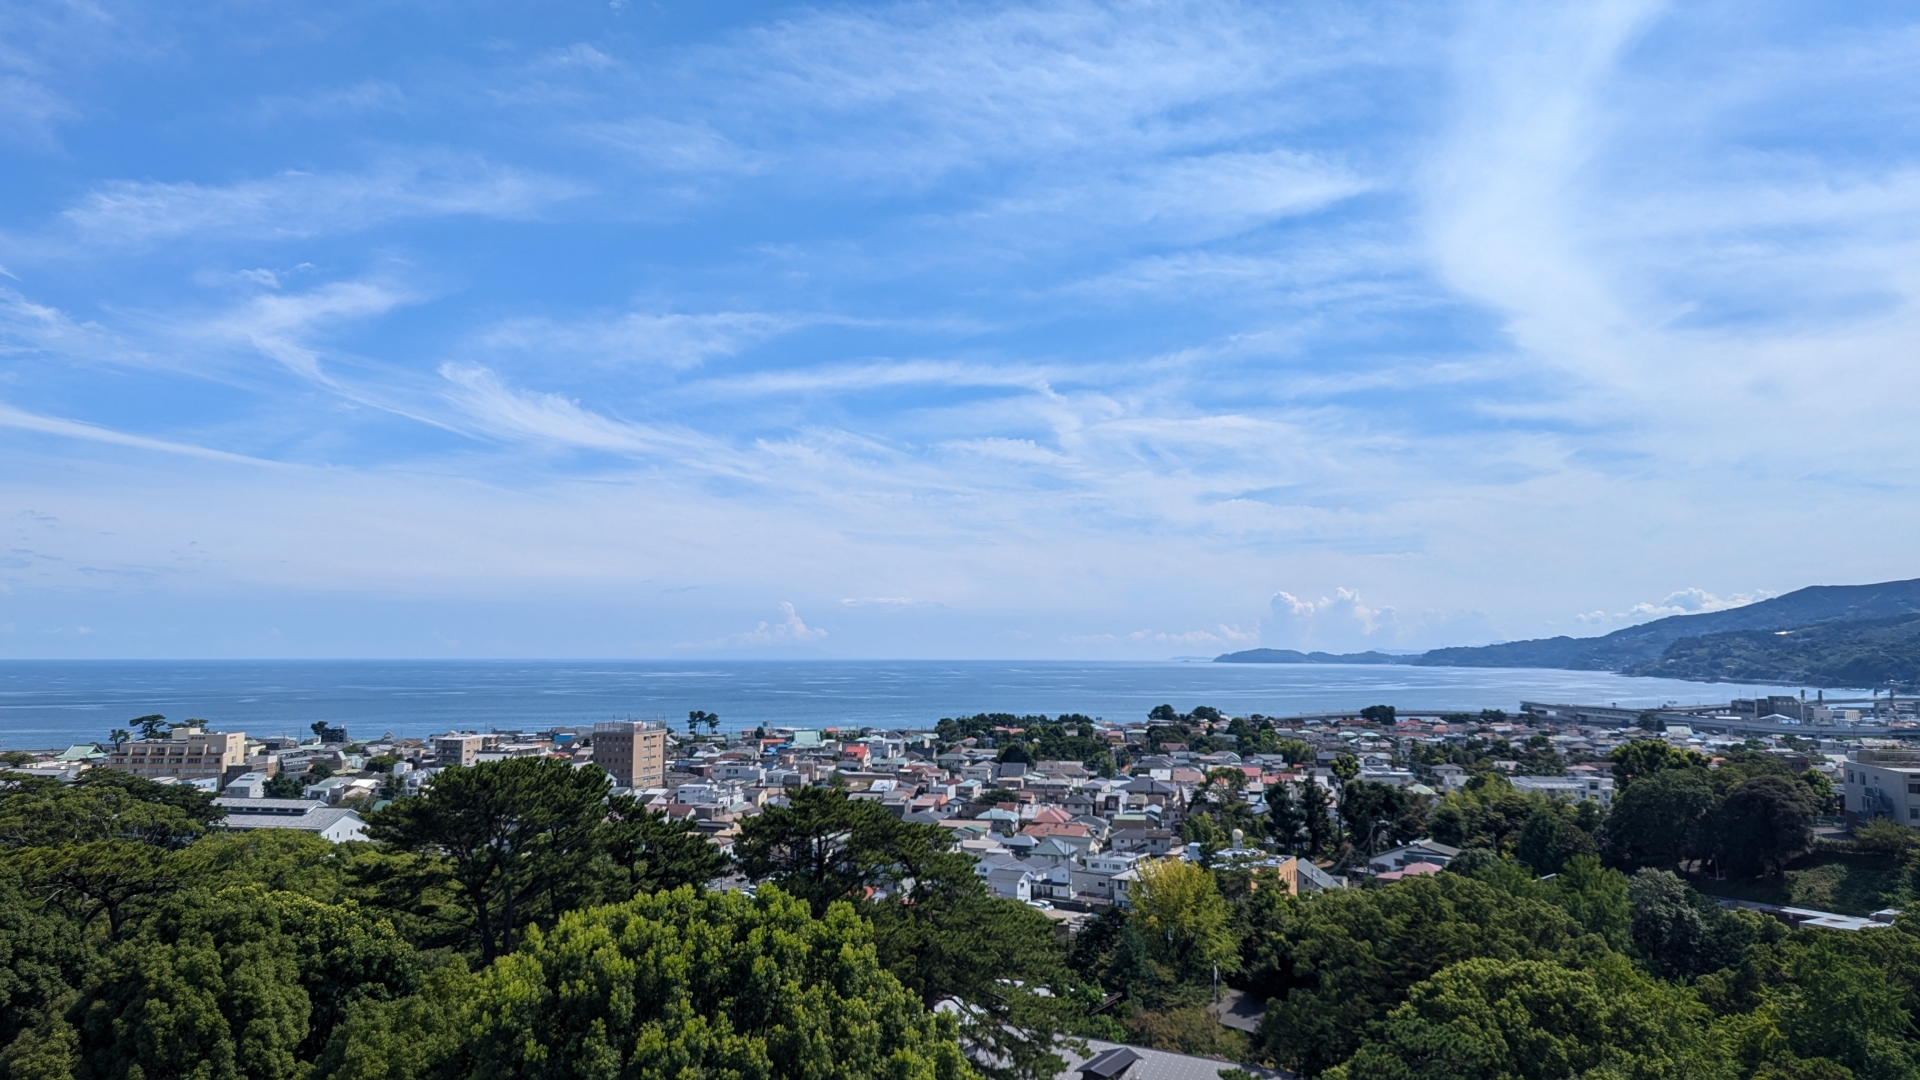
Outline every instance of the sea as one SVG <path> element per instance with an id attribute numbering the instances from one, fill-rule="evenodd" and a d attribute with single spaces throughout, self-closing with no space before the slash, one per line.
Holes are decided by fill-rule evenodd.
<path id="1" fill-rule="evenodd" d="M 0 749 L 42 749 L 101 740 L 136 716 L 158 713 L 173 721 L 203 720 L 210 729 L 264 735 L 307 732 L 316 720 L 345 726 L 353 739 L 424 736 L 450 731 L 537 731 L 613 719 L 661 719 L 680 725 L 691 709 L 718 713 L 722 728 L 859 726 L 929 728 L 941 718 L 1000 711 L 1019 715 L 1077 713 L 1111 721 L 1139 721 L 1163 702 L 1185 712 L 1204 704 L 1235 715 L 1289 716 L 1391 704 L 1402 712 L 1517 710 L 1521 700 L 1639 707 L 1706 704 L 1796 689 L 1723 683 L 1708 684 L 1580 671 L 1340 665 L 1248 665 L 1199 662 L 962 661 L 351 661 L 0 661 Z"/>

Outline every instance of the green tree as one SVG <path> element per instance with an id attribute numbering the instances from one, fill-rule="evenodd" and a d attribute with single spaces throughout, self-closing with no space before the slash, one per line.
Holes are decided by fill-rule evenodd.
<path id="1" fill-rule="evenodd" d="M 297 893 L 320 901 L 333 902 L 346 897 L 348 873 L 358 845 L 339 845 L 312 833 L 288 829 L 258 829 L 213 833 L 167 856 L 166 869 L 185 885 L 212 892 L 234 887 L 256 885 L 274 892 Z"/>
<path id="2" fill-rule="evenodd" d="M 104 957 L 99 975 L 72 1010 L 80 1036 L 78 1076 L 86 1080 L 134 1080 L 139 1077 L 188 1077 L 201 1080 L 292 1080 L 302 1073 L 295 1051 L 307 1037 L 308 995 L 300 985 L 298 963 L 282 935 L 256 919 L 215 917 L 186 920 L 166 935 L 146 935 L 120 943 Z"/>
<path id="3" fill-rule="evenodd" d="M 422 794 L 398 799 L 368 816 L 369 838 L 417 857 L 400 891 L 421 892 L 444 886 L 453 896 L 462 917 L 465 941 L 487 963 L 511 950 L 528 926 L 553 923 L 561 913 L 580 905 L 597 888 L 592 866 L 597 852 L 597 831 L 608 810 L 609 776 L 598 769 L 574 769 L 566 760 L 526 757 L 445 769 L 430 780 Z"/>
<path id="4" fill-rule="evenodd" d="M 1300 802 L 1304 828 L 1307 836 L 1309 855 L 1315 857 L 1331 849 L 1334 843 L 1336 831 L 1328 805 L 1329 793 L 1318 785 L 1315 779 L 1310 775 L 1300 781 Z"/>
<path id="5" fill-rule="evenodd" d="M 1528 819 L 1515 845 L 1514 857 L 1540 874 L 1556 874 L 1572 857 L 1594 854 L 1598 848 L 1592 836 L 1574 822 L 1572 808 L 1550 804 L 1538 807 Z"/>
<path id="6" fill-rule="evenodd" d="M 1806 787 L 1816 815 L 1823 815 L 1837 813 L 1839 809 L 1839 797 L 1829 776 L 1810 768 L 1800 774 L 1799 779 Z"/>
<path id="7" fill-rule="evenodd" d="M 772 882 L 788 894 L 805 899 L 819 916 L 835 901 L 860 896 L 869 888 L 882 886 L 896 876 L 895 842 L 912 835 L 912 829 L 875 802 L 850 800 L 842 790 L 810 786 L 792 791 L 787 807 L 772 806 L 743 823 L 734 854 L 743 873 L 754 880 Z"/>
<path id="8" fill-rule="evenodd" d="M 1697 751 L 1676 747 L 1661 739 L 1635 739 L 1616 747 L 1609 756 L 1618 791 L 1624 792 L 1636 781 L 1662 771 L 1673 769 L 1704 769 L 1708 763 L 1707 758 Z"/>
<path id="9" fill-rule="evenodd" d="M 1477 958 L 1448 967 L 1417 986 L 1346 1064 L 1325 1074 L 1332 1080 L 1367 1077 L 1388 1080 L 1555 1080 L 1574 1076 L 1667 1077 L 1706 1074 L 1714 1065 L 1714 1051 L 1706 1037 L 1709 1013 L 1683 992 L 1646 978 L 1618 957 L 1610 955 L 1579 969 L 1548 960 Z"/>
<path id="10" fill-rule="evenodd" d="M 1450 872 L 1430 877 L 1415 877 L 1381 889 L 1332 890 L 1279 909 L 1280 925 L 1270 931 L 1269 968 L 1246 972 L 1247 981 L 1273 992 L 1260 1034 L 1263 1053 L 1285 1067 L 1313 1076 L 1348 1058 L 1370 1026 L 1404 1001 L 1409 989 L 1450 964 L 1471 958 L 1540 959 L 1557 955 L 1583 932 L 1566 911 L 1545 900 L 1513 893 L 1475 878 Z"/>
<path id="11" fill-rule="evenodd" d="M 1303 740 L 1295 738 L 1287 738 L 1278 740 L 1276 751 L 1281 754 L 1290 765 L 1313 762 L 1317 755 L 1313 747 Z"/>
<path id="12" fill-rule="evenodd" d="M 966 1003 L 960 1017 L 963 1038 L 983 1072 L 1004 1077 L 1052 1077 L 1063 1064 L 1055 1054 L 1054 1041 L 1084 1010 L 1048 918 L 1023 905 L 988 894 L 969 857 L 952 850 L 951 836 L 941 827 L 903 822 L 873 802 L 849 800 L 845 793 L 825 787 L 796 790 L 787 807 L 773 807 L 747 822 L 734 848 L 742 873 L 804 899 L 822 917 L 837 902 L 849 901 L 872 920 L 880 963 L 930 1006 L 950 998 Z"/>
<path id="13" fill-rule="evenodd" d="M 1697 892 L 1669 870 L 1642 869 L 1628 882 L 1631 911 L 1630 932 L 1633 946 L 1649 969 L 1666 978 L 1690 977 L 1716 971 L 1736 961 L 1747 944 L 1780 936 L 1784 931 L 1776 921 L 1751 911 L 1727 912 Z"/>
<path id="14" fill-rule="evenodd" d="M 304 788 L 301 777 L 286 773 L 277 773 L 269 778 L 263 788 L 263 796 L 270 798 L 298 799 L 303 796 Z"/>
<path id="15" fill-rule="evenodd" d="M 471 995 L 470 1004 L 450 1003 L 417 1013 L 458 1014 L 451 1026 L 467 1031 L 459 1050 L 430 1032 L 421 1040 L 442 1054 L 470 1054 L 472 1076 L 526 1078 L 626 1077 L 649 1080 L 702 1076 L 916 1080 L 959 1080 L 969 1075 L 950 1021 L 927 1012 L 875 959 L 869 928 L 848 905 L 833 905 L 824 919 L 813 919 L 805 902 L 769 887 L 752 899 L 739 893 L 703 894 L 685 888 L 570 914 L 549 933 L 532 933 L 521 951 L 503 958 L 461 990 Z M 401 1012 L 386 1008 L 354 1014 L 341 1041 L 392 1045 L 406 1036 L 377 1028 Z M 396 1075 L 367 1068 L 365 1059 L 343 1052 L 324 1061 L 321 1077 Z"/>
<path id="16" fill-rule="evenodd" d="M 64 1010 L 62 1003 L 92 958 L 78 926 L 37 904 L 16 873 L 0 867 L 0 1048 L 26 1035 L 32 1045 L 22 1047 L 20 1053 L 39 1052 L 46 1033 L 34 1038 L 35 1027 L 51 1027 L 50 1021 Z"/>
<path id="17" fill-rule="evenodd" d="M 1268 816 L 1268 832 L 1283 852 L 1294 853 L 1298 851 L 1300 836 L 1305 824 L 1305 813 L 1300 801 L 1295 797 L 1292 786 L 1284 781 L 1273 784 L 1265 793 Z"/>
<path id="18" fill-rule="evenodd" d="M 1739 876 L 1780 875 L 1788 863 L 1811 850 L 1814 804 L 1805 785 L 1784 775 L 1761 775 L 1740 782 L 1730 790 L 1720 804 L 1717 826 L 1720 865 L 1729 873 Z"/>
<path id="19" fill-rule="evenodd" d="M 129 723 L 140 735 L 143 740 L 159 739 L 170 733 L 171 728 L 166 722 L 166 716 L 159 714 L 150 714 L 132 719 Z"/>
<path id="20" fill-rule="evenodd" d="M 1428 816 L 1429 834 L 1437 841 L 1459 847 L 1483 847 L 1498 852 L 1509 852 L 1514 849 L 1528 821 L 1542 808 L 1552 809 L 1555 804 L 1544 796 L 1518 791 L 1502 775 L 1488 771 L 1472 775 L 1463 789 L 1444 795 Z"/>
<path id="21" fill-rule="evenodd" d="M 1565 910 L 1589 933 L 1599 935 L 1610 948 L 1624 953 L 1631 948 L 1630 930 L 1632 914 L 1627 877 L 1619 871 L 1603 867 L 1598 858 L 1590 854 L 1578 854 L 1567 860 L 1552 883 L 1552 901 Z"/>
<path id="22" fill-rule="evenodd" d="M 1616 796 L 1606 824 L 1607 843 L 1615 858 L 1630 865 L 1677 866 L 1684 860 L 1703 853 L 1709 841 L 1708 830 L 1718 802 L 1703 770 L 1687 768 L 1659 770 Z"/>
<path id="23" fill-rule="evenodd" d="M 1129 890 L 1133 920 L 1168 983 L 1206 983 L 1216 968 L 1225 975 L 1238 970 L 1238 945 L 1231 931 L 1231 913 L 1212 876 L 1206 869 L 1178 859 L 1158 859 L 1137 863 L 1137 879 Z"/>
<path id="24" fill-rule="evenodd" d="M 727 859 L 689 820 L 673 821 L 660 811 L 649 810 L 630 795 L 611 798 L 607 823 L 601 828 L 598 844 L 615 869 L 610 900 L 623 901 L 638 895 L 687 885 L 702 887 L 727 872 Z"/>
<path id="25" fill-rule="evenodd" d="M 168 792 L 168 787 L 129 777 L 135 783 L 84 782 L 70 786 L 36 778 L 18 783 L 0 794 L 0 847 L 44 847 L 100 841 L 124 841 L 166 848 L 180 847 L 202 834 L 219 813 L 200 792 L 190 792 L 196 798 L 183 807 L 178 798 L 155 797 Z"/>
<path id="26" fill-rule="evenodd" d="M 1342 786 L 1341 815 L 1347 826 L 1355 846 L 1370 856 L 1380 847 L 1403 843 L 1420 837 L 1425 832 L 1425 817 L 1416 801 L 1402 788 L 1392 785 L 1355 779 Z"/>

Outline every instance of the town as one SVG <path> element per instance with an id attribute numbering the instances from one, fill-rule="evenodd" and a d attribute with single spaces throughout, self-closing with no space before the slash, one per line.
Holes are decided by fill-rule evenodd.
<path id="1" fill-rule="evenodd" d="M 1613 992 L 1633 1022 L 1614 1037 L 1569 1030 L 1566 1046 L 1590 1055 L 1735 1055 L 1697 1007 L 1649 1050 L 1633 1036 L 1688 979 L 1707 987 L 1759 948 L 1797 964 L 1806 949 L 1850 950 L 1846 972 L 1916 937 L 1904 914 L 1920 858 L 1920 723 L 1910 698 L 1827 703 L 1819 694 L 1657 710 L 1539 702 L 1469 713 L 1370 707 L 1286 718 L 1162 704 L 1141 718 L 997 714 L 948 717 L 925 729 L 725 727 L 717 714 L 402 738 L 320 721 L 299 735 L 255 735 L 143 715 L 98 743 L 0 755 L 0 905 L 86 934 L 103 957 L 144 957 L 210 940 L 235 961 L 271 941 L 299 960 L 278 978 L 309 1019 L 289 1048 L 329 1077 L 415 1076 L 468 1056 L 510 1069 L 549 1020 L 506 1021 L 529 963 L 564 982 L 577 946 L 637 918 L 682 950 L 724 928 L 745 944 L 763 927 L 820 938 L 821 957 L 851 947 L 887 978 L 849 984 L 863 1007 L 890 1009 L 919 1075 L 1150 1080 L 1207 1076 L 1350 1076 L 1425 1052 L 1376 1020 L 1405 1013 L 1448 978 L 1482 994 L 1505 978 L 1545 979 L 1539 1024 L 1592 1011 Z M 170 990 L 99 969 L 22 1015 L 9 1054 L 36 1052 L 104 1008 L 128 1008 L 113 1031 L 151 1028 L 144 1002 Z M 1767 1061 L 1874 1060 L 1825 1047 L 1818 1020 L 1789 1013 Z M 100 1027 L 85 1044 L 103 1060 L 149 1061 L 152 1053 Z M 450 1010 L 498 1033 L 461 1039 L 417 1009 Z M 741 975 L 712 986 L 719 1011 L 756 984 Z M 391 1039 L 422 1047 L 404 1068 L 379 1057 Z M 587 1050 L 554 1044 L 573 1069 Z"/>
<path id="2" fill-rule="evenodd" d="M 1186 714 L 1164 705 L 1142 720 L 995 714 L 944 720 L 930 730 L 761 728 L 722 736 L 719 717 L 694 709 L 683 729 L 662 720 L 612 721 L 540 731 L 450 732 L 429 738 L 351 738 L 345 725 L 316 723 L 305 737 L 213 732 L 197 720 L 165 730 L 151 717 L 147 737 L 16 756 L 15 771 L 70 781 L 94 767 L 214 792 L 227 829 L 294 828 L 337 841 L 365 839 L 365 813 L 401 796 L 421 794 L 444 768 L 524 757 L 554 758 L 607 772 L 614 792 L 689 825 L 728 856 L 743 822 L 802 787 L 829 785 L 909 822 L 941 826 L 995 894 L 1046 909 L 1068 926 L 1125 900 L 1140 859 L 1168 857 L 1275 873 L 1291 892 L 1311 891 L 1438 872 L 1461 848 L 1426 836 L 1395 835 L 1396 821 L 1341 821 L 1349 784 L 1383 784 L 1416 806 L 1465 787 L 1474 773 L 1492 771 L 1516 791 L 1609 809 L 1616 789 L 1610 756 L 1627 741 L 1651 738 L 1708 755 L 1737 751 L 1775 756 L 1791 774 L 1814 773 L 1833 786 L 1835 828 L 1878 816 L 1920 829 L 1920 792 L 1910 798 L 1903 774 L 1873 781 L 1881 766 L 1920 769 L 1920 754 L 1904 749 L 1920 732 L 1916 701 L 1877 697 L 1844 705 L 1783 696 L 1703 707 L 1644 709 L 1523 702 L 1516 713 L 1401 712 L 1389 706 L 1290 718 L 1230 717 L 1203 705 Z M 1304 818 L 1294 837 L 1275 834 L 1270 795 L 1321 800 L 1330 826 L 1352 838 L 1342 850 L 1312 842 Z"/>

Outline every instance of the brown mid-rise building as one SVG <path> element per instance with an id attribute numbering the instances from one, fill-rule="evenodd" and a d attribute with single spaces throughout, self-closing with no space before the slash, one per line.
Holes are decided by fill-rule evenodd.
<path id="1" fill-rule="evenodd" d="M 479 753 L 486 748 L 487 736 L 470 733 L 451 732 L 433 739 L 433 763 L 439 767 L 468 766 L 475 764 Z"/>
<path id="2" fill-rule="evenodd" d="M 214 733 L 194 727 L 176 729 L 167 740 L 141 740 L 118 745 L 108 757 L 107 767 L 146 778 L 171 777 L 183 779 L 224 778 L 230 767 L 246 765 L 246 737 L 242 732 Z"/>
<path id="3" fill-rule="evenodd" d="M 665 783 L 667 731 L 664 724 L 655 722 L 614 721 L 596 723 L 593 730 L 592 761 L 607 772 L 619 786 L 631 788 L 660 787 Z"/>

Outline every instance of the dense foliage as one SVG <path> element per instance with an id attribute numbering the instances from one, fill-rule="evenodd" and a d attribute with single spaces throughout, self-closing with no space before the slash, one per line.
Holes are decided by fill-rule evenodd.
<path id="1" fill-rule="evenodd" d="M 991 900 L 945 849 L 922 851 L 913 912 L 826 898 L 819 910 L 769 884 L 754 894 L 701 892 L 727 862 L 697 831 L 609 794 L 605 775 L 542 759 L 516 759 L 441 772 L 422 793 L 372 813 L 376 842 L 335 845 L 310 834 L 281 830 L 225 831 L 205 794 L 100 771 L 74 786 L 15 776 L 0 778 L 0 1080 L 326 1080 L 334 1077 L 415 1080 L 518 1076 L 965 1078 L 974 1074 L 962 1053 L 955 1021 L 928 1007 L 944 995 L 992 997 L 993 978 L 951 945 L 969 934 L 1000 946 L 988 959 L 1040 977 L 1065 968 L 1045 918 L 1021 905 Z M 1030 1011 L 1003 995 L 989 1003 L 1003 1020 L 1026 1021 Z"/>

